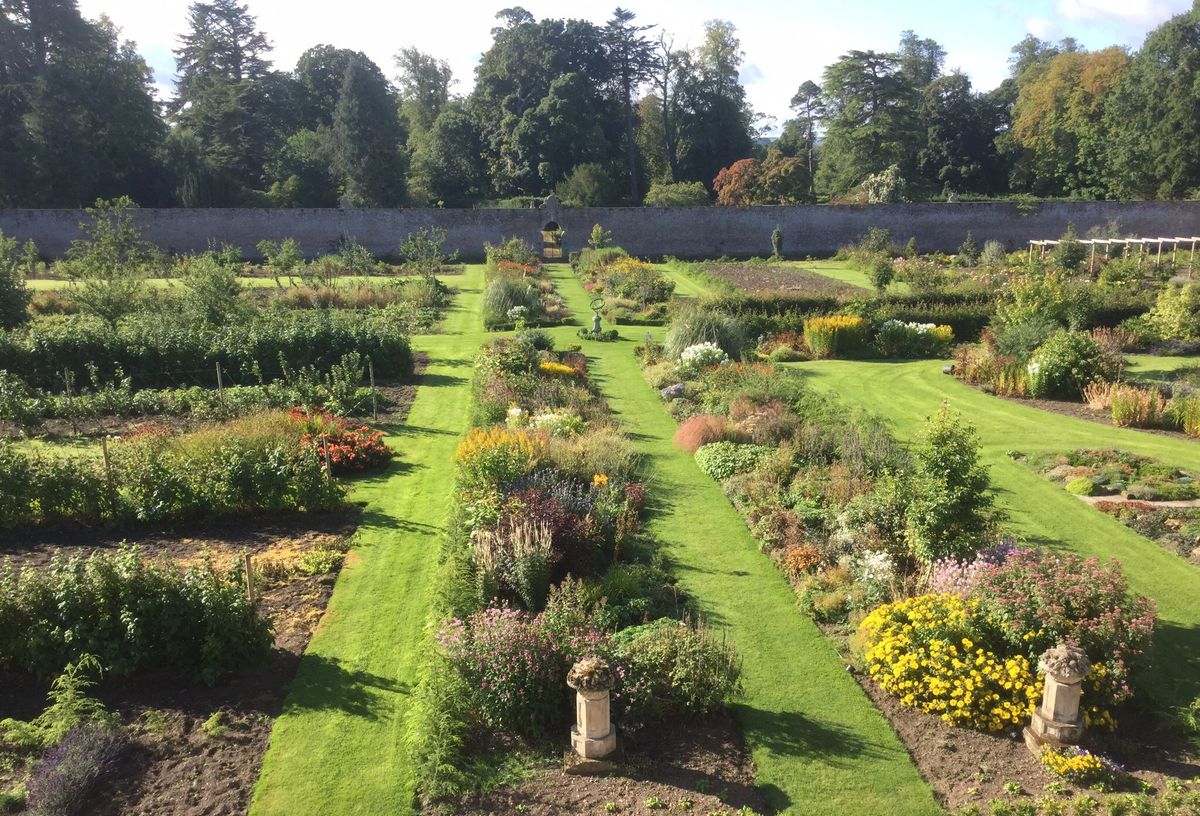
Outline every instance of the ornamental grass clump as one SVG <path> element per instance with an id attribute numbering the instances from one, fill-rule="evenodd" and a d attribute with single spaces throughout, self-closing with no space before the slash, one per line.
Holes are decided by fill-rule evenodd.
<path id="1" fill-rule="evenodd" d="M 863 620 L 857 633 L 870 676 L 903 704 L 940 716 L 946 722 L 990 732 L 1007 730 L 1024 724 L 1040 698 L 1040 688 L 1030 660 L 1023 655 L 1005 656 L 990 649 L 980 625 L 976 603 L 953 595 L 923 595 L 879 606 Z"/>
<path id="2" fill-rule="evenodd" d="M 863 349 L 868 342 L 869 326 L 863 317 L 848 315 L 831 316 L 810 318 L 804 321 L 804 336 L 805 342 L 813 356 L 824 359 L 857 352 Z"/>
<path id="3" fill-rule="evenodd" d="M 697 414 L 681 423 L 674 436 L 674 445 L 688 453 L 693 454 L 702 447 L 713 442 L 722 441 L 736 441 L 737 433 L 727 418 L 723 416 L 706 414 Z"/>
<path id="4" fill-rule="evenodd" d="M 1157 387 L 1141 388 L 1124 384 L 1117 384 L 1112 388 L 1109 398 L 1113 424 L 1123 427 L 1161 427 L 1165 423 L 1168 412 L 1168 401 Z"/>

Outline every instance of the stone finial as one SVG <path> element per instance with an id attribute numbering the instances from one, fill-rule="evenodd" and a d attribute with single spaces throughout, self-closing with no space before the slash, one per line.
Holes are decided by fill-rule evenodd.
<path id="1" fill-rule="evenodd" d="M 578 691 L 590 692 L 610 691 L 615 685 L 615 676 L 611 668 L 604 659 L 596 657 L 586 657 L 573 665 L 567 676 L 567 683 L 569 687 Z"/>
<path id="2" fill-rule="evenodd" d="M 1091 664 L 1086 654 L 1078 648 L 1066 643 L 1061 643 L 1046 651 L 1041 657 L 1038 666 L 1040 671 L 1052 677 L 1058 682 L 1066 684 L 1072 684 L 1080 682 L 1090 672 Z"/>

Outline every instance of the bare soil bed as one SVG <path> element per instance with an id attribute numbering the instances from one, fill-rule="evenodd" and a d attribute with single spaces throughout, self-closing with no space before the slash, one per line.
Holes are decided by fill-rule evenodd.
<path id="1" fill-rule="evenodd" d="M 261 586 L 260 609 L 274 621 L 275 647 L 267 660 L 210 688 L 190 677 L 167 674 L 104 681 L 94 692 L 126 724 L 133 741 L 118 778 L 97 792 L 88 812 L 102 816 L 122 814 L 189 816 L 246 813 L 274 718 L 279 714 L 286 690 L 329 598 L 337 571 L 315 576 L 289 575 L 269 566 L 284 564 L 310 548 L 345 547 L 358 522 L 357 510 L 331 514 L 296 515 L 218 522 L 191 529 L 144 532 L 123 539 L 151 558 L 168 558 L 185 563 L 211 556 L 219 566 L 250 551 L 258 564 L 268 567 L 266 580 Z M 117 547 L 123 540 L 107 533 L 78 530 L 64 533 L 38 532 L 0 543 L 0 557 L 21 566 L 45 566 L 55 555 L 66 556 Z M 17 675 L 0 675 L 0 717 L 32 718 L 45 704 L 46 683 Z"/>
<path id="2" fill-rule="evenodd" d="M 730 263 L 710 263 L 703 267 L 705 272 L 725 280 L 744 291 L 755 294 L 778 293 L 816 297 L 828 297 L 846 299 L 863 296 L 867 290 L 812 272 L 782 265 Z"/>
<path id="3" fill-rule="evenodd" d="M 1016 798 L 1005 791 L 1005 784 L 1015 782 L 1022 786 L 1023 795 L 1037 797 L 1046 794 L 1044 786 L 1057 780 L 1070 795 L 1096 794 L 1051 775 L 1027 749 L 1019 730 L 995 736 L 952 726 L 934 716 L 902 705 L 867 676 L 856 672 L 856 679 L 875 704 L 888 718 L 926 780 L 931 784 L 940 802 L 951 810 L 973 803 L 984 807 L 990 800 Z M 1137 782 L 1144 781 L 1161 793 L 1169 780 L 1188 781 L 1200 775 L 1200 759 L 1188 750 L 1187 743 L 1165 727 L 1157 727 L 1146 713 L 1134 711 L 1116 712 L 1119 727 L 1114 734 L 1090 734 L 1086 748 L 1107 754 L 1123 764 L 1134 780 L 1128 791 L 1136 792 Z"/>
<path id="4" fill-rule="evenodd" d="M 452 811 L 460 816 L 497 816 L 518 813 L 546 816 L 613 813 L 646 815 L 685 810 L 701 814 L 729 814 L 745 806 L 758 813 L 768 813 L 765 802 L 754 786 L 754 771 L 736 723 L 728 713 L 699 722 L 669 724 L 632 736 L 623 744 L 624 759 L 613 773 L 605 776 L 585 776 L 564 774 L 560 764 L 536 772 L 530 779 L 455 803 Z"/>

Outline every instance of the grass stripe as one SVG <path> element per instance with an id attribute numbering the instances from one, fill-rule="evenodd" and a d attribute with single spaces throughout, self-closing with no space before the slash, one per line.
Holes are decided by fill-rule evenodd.
<path id="1" fill-rule="evenodd" d="M 431 355 L 406 424 L 385 428 L 389 443 L 401 452 L 388 472 L 357 481 L 351 498 L 366 502 L 366 512 L 326 612 L 302 660 L 274 729 L 250 812 L 255 816 L 404 814 L 413 812 L 413 779 L 403 760 L 403 728 L 421 656 L 428 643 L 425 628 L 453 477 L 450 465 L 455 447 L 467 424 L 472 359 L 480 342 L 481 267 L 470 267 L 455 283 L 461 291 L 446 318 L 443 335 L 414 337 L 414 347 Z"/>
<path id="2" fill-rule="evenodd" d="M 925 814 L 941 812 L 885 717 L 877 711 L 845 670 L 837 652 L 808 618 L 795 609 L 794 597 L 784 578 L 761 551 L 718 485 L 697 469 L 692 457 L 672 446 L 676 426 L 653 390 L 646 385 L 631 351 L 645 328 L 623 328 L 622 341 L 610 344 L 587 343 L 593 376 L 649 465 L 653 511 L 648 525 L 671 560 L 685 590 L 700 602 L 709 623 L 722 627 L 743 656 L 746 695 L 736 708 L 757 772 L 757 779 L 772 806 L 788 814 L 851 813 Z M 588 297 L 563 267 L 551 270 L 577 317 L 587 317 Z M 558 329 L 560 343 L 570 342 L 566 333 Z"/>

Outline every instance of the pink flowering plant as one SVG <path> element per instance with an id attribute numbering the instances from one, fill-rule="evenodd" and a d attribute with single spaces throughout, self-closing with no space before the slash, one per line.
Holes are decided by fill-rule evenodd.
<path id="1" fill-rule="evenodd" d="M 1033 659 L 1061 641 L 1075 643 L 1087 653 L 1094 667 L 1089 679 L 1092 705 L 1105 706 L 1118 704 L 1131 698 L 1130 676 L 1142 663 L 1152 639 L 1156 616 L 1154 602 L 1131 592 L 1116 560 L 1104 562 L 1096 558 L 1085 559 L 1072 554 L 1027 549 L 1014 551 L 1000 564 L 985 565 L 977 574 L 972 595 L 980 601 L 980 611 L 1010 647 Z"/>
<path id="2" fill-rule="evenodd" d="M 437 641 L 470 690 L 472 710 L 491 728 L 527 738 L 540 738 L 567 727 L 573 694 L 565 684 L 570 665 L 585 657 L 603 657 L 612 668 L 618 682 L 612 693 L 612 716 L 619 719 L 628 708 L 637 684 L 628 682 L 626 669 L 618 657 L 606 633 L 579 626 L 557 626 L 551 618 L 509 608 L 493 607 L 474 613 L 464 620 L 454 619 L 443 622 Z"/>

